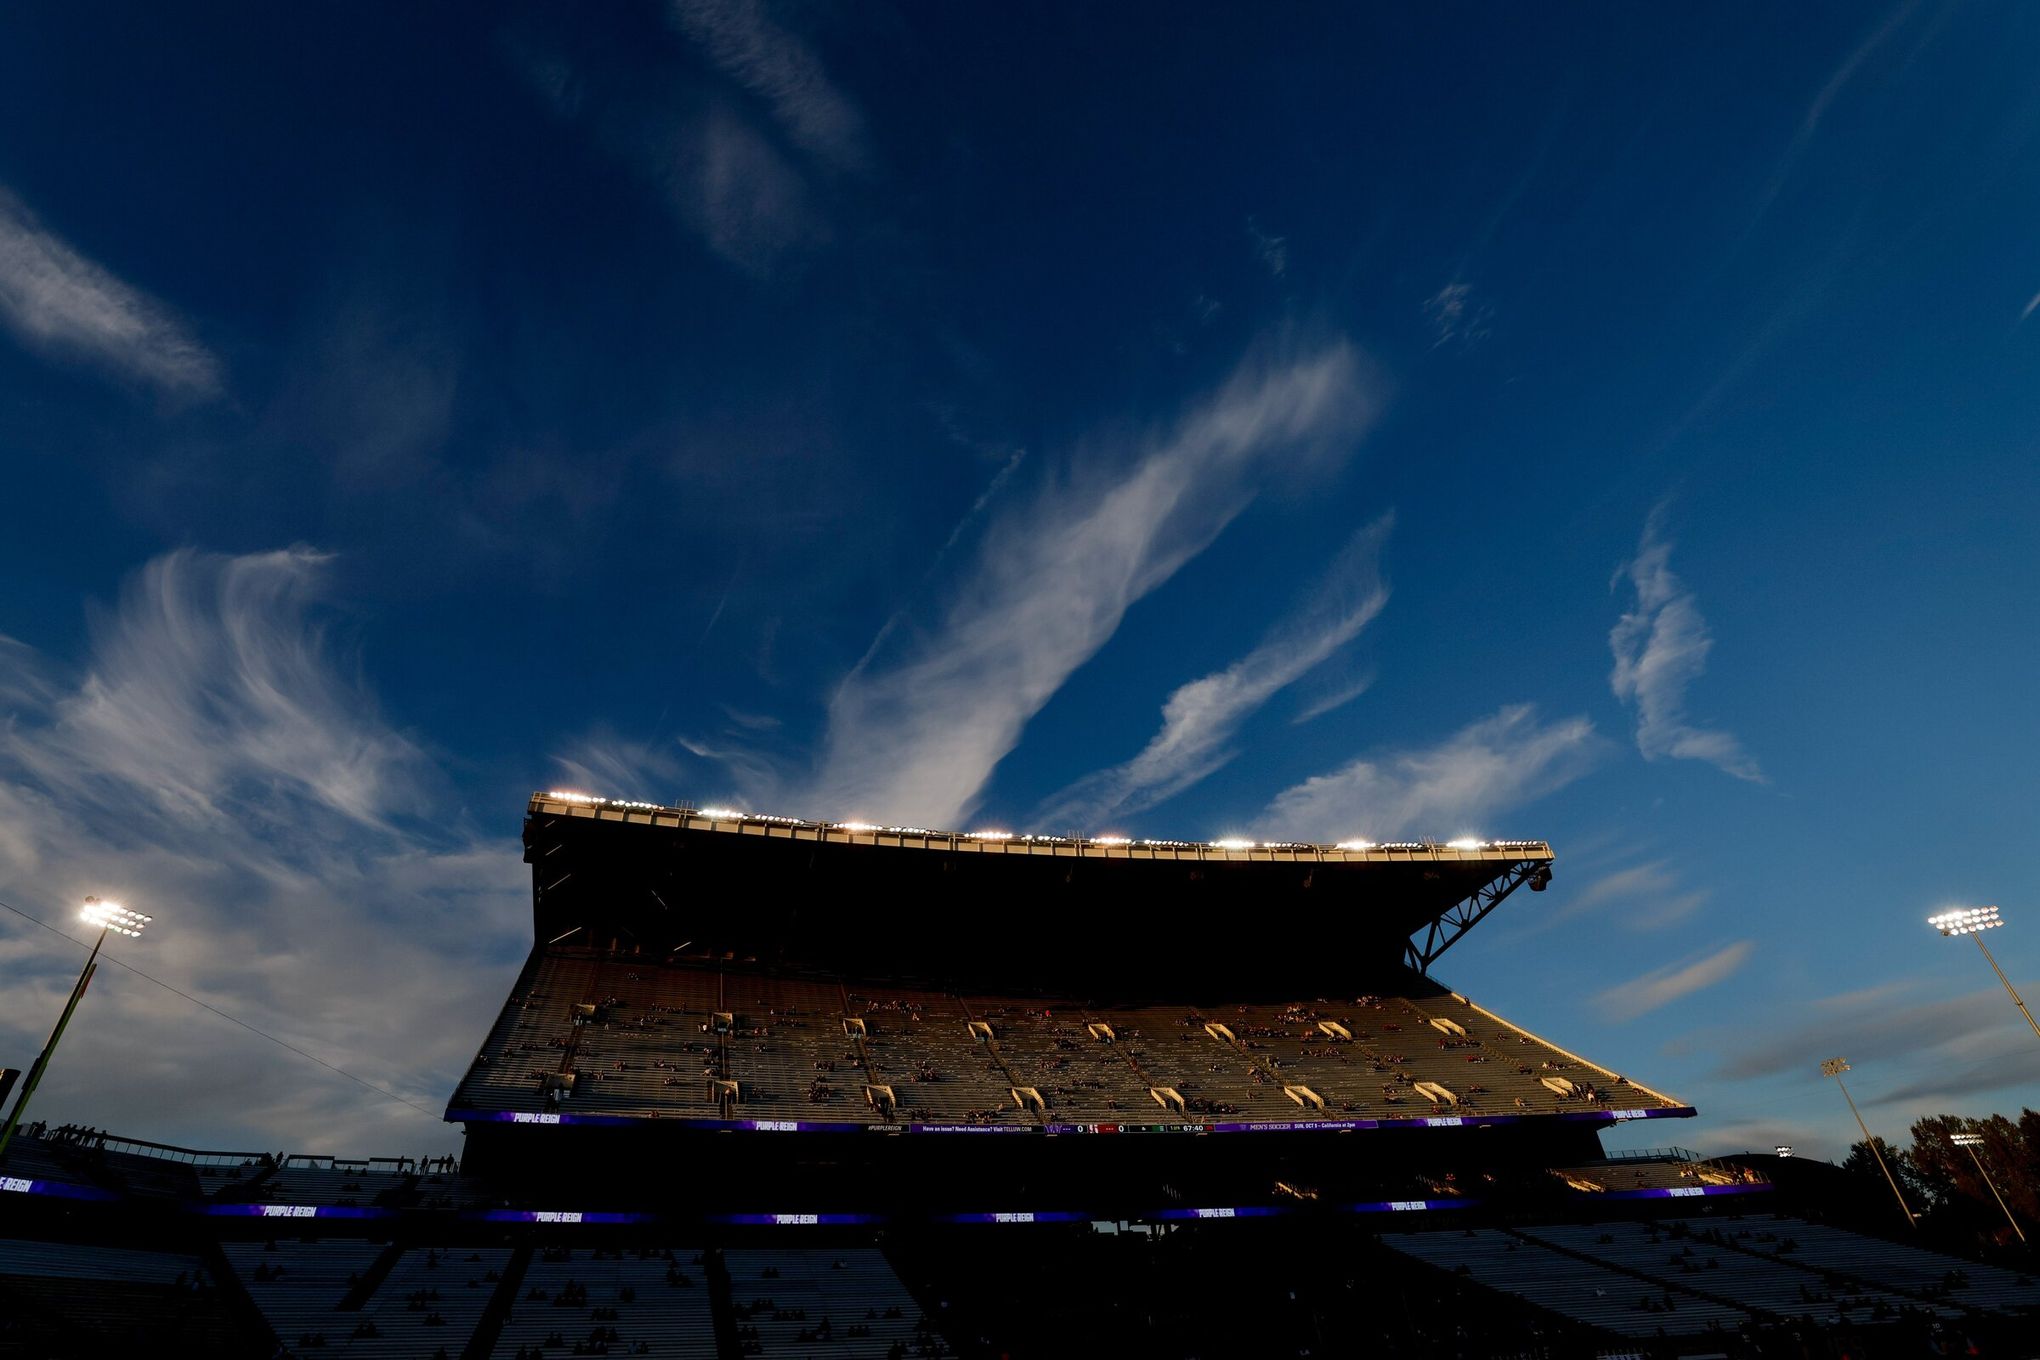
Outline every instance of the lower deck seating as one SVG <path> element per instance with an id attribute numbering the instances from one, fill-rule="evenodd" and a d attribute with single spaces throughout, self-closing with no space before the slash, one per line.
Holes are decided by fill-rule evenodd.
<path id="1" fill-rule="evenodd" d="M 1926 1300 L 1948 1302 L 1970 1308 L 2004 1312 L 2040 1309 L 2040 1280 L 2028 1275 L 1789 1217 L 1762 1215 L 1729 1220 L 1686 1220 L 1683 1226 L 1694 1235 L 1713 1233 L 1736 1248 L 1809 1270 L 1853 1278 Z"/>
<path id="2" fill-rule="evenodd" d="M 1685 1235 L 1669 1235 L 1658 1223 L 1626 1223 L 1559 1225 L 1526 1230 L 1525 1236 L 1648 1276 L 1665 1284 L 1692 1288 L 1778 1317 L 1881 1320 L 1919 1306 L 1915 1300 L 1862 1284 L 1783 1269 L 1756 1256 Z"/>
<path id="3" fill-rule="evenodd" d="M 337 1349 L 349 1357 L 372 1356 L 400 1360 L 434 1360 L 440 1352 L 456 1357 L 465 1349 L 494 1293 L 510 1254 L 509 1249 L 414 1248 L 406 1250 L 358 1313 L 338 1313 L 341 1319 L 355 1318 L 354 1326 L 339 1335 L 329 1330 L 328 1350 Z"/>
<path id="4" fill-rule="evenodd" d="M 8 1240 L 0 1242 L 0 1354 L 27 1356 L 52 1355 L 220 1354 L 232 1345 L 242 1328 L 198 1256 L 175 1252 Z"/>
<path id="5" fill-rule="evenodd" d="M 221 1248 L 247 1292 L 285 1346 L 301 1350 L 320 1344 L 338 1345 L 360 1320 L 357 1313 L 335 1311 L 383 1250 L 376 1243 L 350 1240 L 301 1241 L 285 1239 L 272 1242 L 225 1242 Z"/>
<path id="6" fill-rule="evenodd" d="M 1383 1235 L 1385 1245 L 1451 1273 L 1463 1273 L 1484 1286 L 1517 1296 L 1548 1311 L 1622 1335 L 1640 1337 L 1734 1330 L 1752 1320 L 1746 1312 L 1669 1287 L 1649 1284 L 1610 1268 L 1584 1262 L 1540 1243 L 1519 1238 L 1504 1231 L 1490 1230 Z"/>
<path id="7" fill-rule="evenodd" d="M 503 1358 L 536 1352 L 552 1356 L 589 1353 L 640 1354 L 684 1360 L 713 1360 L 718 1355 L 709 1284 L 697 1253 L 690 1248 L 608 1251 L 558 1247 L 534 1255 L 519 1285 L 516 1298 L 491 1354 Z"/>
<path id="8" fill-rule="evenodd" d="M 941 1355 L 949 1353 L 883 1255 L 875 1249 L 791 1250 L 730 1250 L 724 1257 L 730 1275 L 732 1304 L 745 1354 L 766 1357 L 804 1357 L 822 1353 L 840 1360 L 886 1360 L 890 1354 Z"/>

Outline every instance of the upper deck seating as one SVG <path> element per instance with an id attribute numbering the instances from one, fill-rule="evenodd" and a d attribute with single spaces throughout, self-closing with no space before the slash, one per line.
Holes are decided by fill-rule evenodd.
<path id="1" fill-rule="evenodd" d="M 668 965 L 590 951 L 542 950 L 457 1092 L 453 1105 L 490 1111 L 559 1110 L 656 1118 L 793 1118 L 826 1122 L 1001 1123 L 1296 1121 L 1548 1113 L 1672 1104 L 1418 979 L 1409 995 L 1208 1006 L 1120 1006 L 922 989 L 773 972 L 707 960 Z M 572 1091 L 552 1105 L 542 1086 L 561 1071 L 572 1072 Z M 866 1099 L 865 1085 L 892 1087 L 896 1109 Z M 1159 1087 L 1181 1095 L 1181 1111 L 1150 1094 Z M 1039 1092 L 1040 1108 L 1014 1099 L 1015 1087 Z M 736 1082 L 734 1107 L 718 1083 Z"/>

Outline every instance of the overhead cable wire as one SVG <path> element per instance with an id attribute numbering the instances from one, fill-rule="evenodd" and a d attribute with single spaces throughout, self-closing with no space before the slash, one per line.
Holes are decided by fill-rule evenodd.
<path id="1" fill-rule="evenodd" d="M 434 1119 L 441 1118 L 439 1113 L 387 1088 L 326 1061 L 255 1025 L 243 1020 L 152 975 L 114 956 L 102 952 L 100 960 L 113 963 L 131 973 L 225 1020 L 380 1096 L 401 1103 Z M 33 915 L 4 901 L 0 901 L 0 907 L 84 949 L 91 947 L 88 943 Z"/>

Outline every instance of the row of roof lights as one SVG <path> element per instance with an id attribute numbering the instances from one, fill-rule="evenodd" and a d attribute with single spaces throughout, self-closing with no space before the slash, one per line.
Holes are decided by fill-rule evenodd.
<path id="1" fill-rule="evenodd" d="M 1152 848 L 1175 849 L 1209 848 L 1227 851 L 1315 849 L 1314 843 L 1283 841 L 1257 842 L 1242 838 L 1225 838 L 1203 843 L 1161 839 L 1135 839 L 1117 834 L 1085 838 L 1048 835 L 1021 835 L 1001 830 L 983 830 L 966 833 L 946 833 L 914 826 L 885 826 L 859 821 L 813 823 L 797 818 L 739 811 L 728 807 L 709 807 L 696 810 L 694 815 L 714 821 L 750 821 L 792 826 L 825 825 L 839 831 L 925 837 L 953 835 L 960 839 L 996 842 L 1012 840 L 1053 844 L 1087 844 L 1110 847 L 1139 845 Z M 1340 841 L 1332 848 L 1348 852 L 1363 852 L 1376 849 L 1418 851 L 1442 848 L 1463 852 L 1539 848 L 1543 842 L 1516 840 L 1487 841 L 1463 836 L 1439 845 L 1425 841 L 1376 842 L 1360 839 Z M 605 798 L 574 791 L 552 790 L 546 797 L 579 804 L 646 810 L 663 810 L 662 805 L 638 801 Z"/>

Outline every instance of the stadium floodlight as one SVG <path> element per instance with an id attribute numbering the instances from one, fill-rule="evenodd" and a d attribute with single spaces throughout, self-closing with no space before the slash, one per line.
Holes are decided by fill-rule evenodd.
<path id="1" fill-rule="evenodd" d="M 1486 843 L 1472 837 L 1462 837 L 1447 842 L 1445 848 L 1460 851 L 1474 851 L 1483 848 Z"/>
<path id="2" fill-rule="evenodd" d="M 1357 839 L 1338 842 L 1334 848 L 1343 851 L 1358 852 L 1374 849 L 1376 843 L 1362 839 Z"/>
<path id="3" fill-rule="evenodd" d="M 712 820 L 741 820 L 745 814 L 732 809 L 718 807 L 700 809 L 697 815 Z"/>
<path id="4" fill-rule="evenodd" d="M 1823 1061 L 1820 1065 L 1821 1073 L 1836 1080 L 1863 1135 L 1865 1144 L 1871 1152 L 1891 1189 L 1909 1225 L 1916 1230 L 1918 1226 L 1917 1217 L 1910 1209 L 1889 1167 L 1882 1156 L 1878 1142 L 1871 1136 L 1840 1075 L 1852 1069 L 1844 1058 L 1836 1057 Z"/>
<path id="5" fill-rule="evenodd" d="M 1115 835 L 1105 835 L 1092 838 L 1094 844 L 1105 846 L 1124 846 L 1129 845 L 1133 842 L 1130 837 Z"/>
<path id="6" fill-rule="evenodd" d="M 138 937 L 153 918 L 147 915 L 131 911 L 115 903 L 88 896 L 79 917 L 89 924 L 101 926 L 103 932 L 110 932 L 130 937 Z"/>
<path id="7" fill-rule="evenodd" d="M 982 830 L 968 833 L 970 839 L 993 841 L 1005 841 L 1013 838 L 1013 833 L 1000 830 Z"/>
<path id="8" fill-rule="evenodd" d="M 1972 1132 L 1959 1132 L 1951 1135 L 1951 1141 L 1955 1146 L 1964 1148 L 1968 1151 L 1974 1165 L 2022 1244 L 2026 1241 L 2025 1234 L 2006 1204 L 1984 1165 L 1977 1150 L 1985 1141 L 1983 1134 Z"/>
<path id="9" fill-rule="evenodd" d="M 98 955 L 109 932 L 131 938 L 138 937 L 154 918 L 132 911 L 119 904 L 88 895 L 84 900 L 80 918 L 99 927 L 99 933 L 55 1027 L 28 1074 L 0 1133 L 0 1163 L 4 1163 L 8 1146 L 70 1020 L 96 971 Z"/>
<path id="10" fill-rule="evenodd" d="M 854 833 L 866 833 L 875 832 L 881 829 L 875 824 L 859 821 L 848 821 L 835 824 L 838 830 Z"/>
<path id="11" fill-rule="evenodd" d="M 1945 937 L 1970 936 L 1986 959 L 2017 1008 L 2037 1037 L 2040 1037 L 2040 1026 L 1984 942 L 1982 933 L 2004 925 L 1998 906 L 1993 905 L 1942 912 L 1930 917 L 1927 923 Z"/>
<path id="12" fill-rule="evenodd" d="M 1210 843 L 1213 848 L 1228 851 L 1241 851 L 1254 849 L 1256 845 L 1254 841 L 1238 838 L 1223 838 Z"/>

